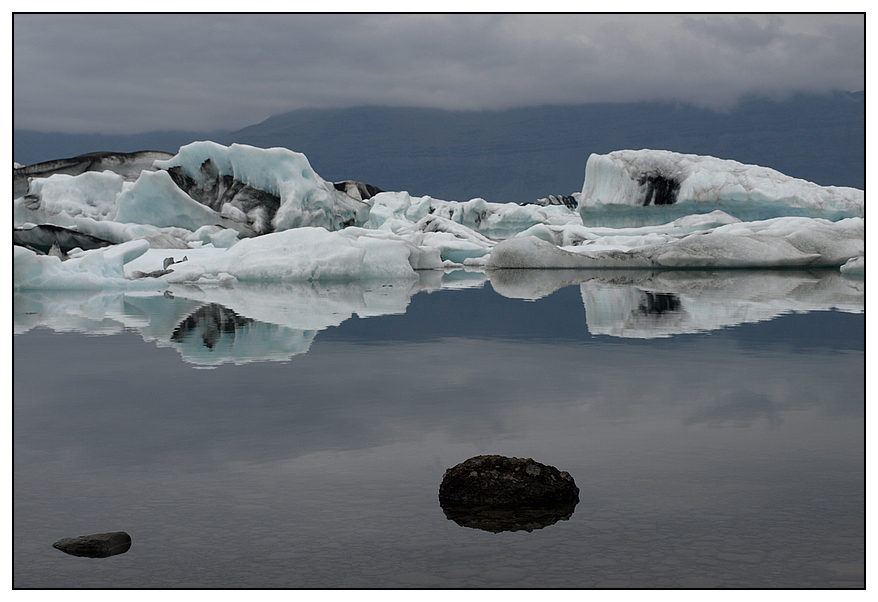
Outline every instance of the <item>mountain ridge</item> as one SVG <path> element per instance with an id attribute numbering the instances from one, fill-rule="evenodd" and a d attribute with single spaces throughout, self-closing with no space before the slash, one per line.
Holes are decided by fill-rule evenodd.
<path id="1" fill-rule="evenodd" d="M 729 111 L 719 112 L 682 103 L 655 102 L 548 105 L 515 109 L 471 111 L 363 106 L 344 109 L 301 109 L 277 115 L 234 132 L 158 132 L 120 136 L 43 134 L 15 129 L 13 141 L 14 160 L 26 164 L 101 150 L 161 150 L 172 152 L 192 140 L 211 139 L 226 145 L 234 142 L 262 147 L 282 146 L 305 154 L 318 174 L 328 181 L 359 180 L 386 190 L 406 190 L 417 196 L 426 194 L 451 201 L 482 197 L 489 201 L 527 202 L 552 194 L 568 194 L 581 188 L 587 156 L 625 149 L 650 148 L 713 156 L 770 167 L 791 176 L 826 185 L 865 187 L 865 93 L 834 92 L 830 94 L 798 94 L 782 101 L 757 97 L 745 98 Z"/>

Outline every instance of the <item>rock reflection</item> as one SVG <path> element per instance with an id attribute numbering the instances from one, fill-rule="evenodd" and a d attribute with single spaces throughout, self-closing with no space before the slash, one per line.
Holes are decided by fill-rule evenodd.
<path id="1" fill-rule="evenodd" d="M 523 530 L 529 532 L 549 526 L 561 520 L 568 520 L 575 510 L 576 502 L 559 505 L 512 509 L 508 508 L 448 506 L 443 504 L 442 509 L 446 517 L 461 526 L 496 533 L 507 531 L 519 531 Z"/>

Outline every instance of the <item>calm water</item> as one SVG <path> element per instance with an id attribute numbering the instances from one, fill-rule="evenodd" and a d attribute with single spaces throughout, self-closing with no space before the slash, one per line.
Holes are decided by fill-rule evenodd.
<path id="1" fill-rule="evenodd" d="M 222 587 L 505 587 L 863 587 L 865 582 L 865 326 L 861 284 L 822 273 L 605 275 L 589 279 L 581 273 L 471 275 L 463 272 L 404 287 L 397 284 L 201 290 L 184 287 L 163 295 L 26 294 L 14 299 L 14 453 L 13 578 L 15 587 Z M 572 516 L 540 530 L 494 533 L 461 526 L 445 517 L 436 498 L 444 470 L 478 453 L 530 457 L 573 474 L 582 498 Z M 128 531 L 134 543 L 128 553 L 103 559 L 72 557 L 50 547 L 59 538 L 117 530 Z"/>

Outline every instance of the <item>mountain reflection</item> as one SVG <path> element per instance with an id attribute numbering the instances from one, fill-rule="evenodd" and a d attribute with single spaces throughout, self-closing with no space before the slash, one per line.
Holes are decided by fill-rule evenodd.
<path id="1" fill-rule="evenodd" d="M 205 367 L 261 361 L 287 361 L 293 356 L 307 352 L 317 333 L 356 316 L 363 318 L 405 314 L 412 297 L 419 292 L 482 287 L 489 280 L 494 291 L 507 298 L 537 300 L 567 286 L 579 286 L 588 332 L 592 335 L 648 339 L 703 332 L 749 323 L 771 320 L 784 314 L 836 310 L 853 313 L 864 312 L 864 281 L 845 278 L 837 270 L 727 271 L 573 270 L 493 270 L 487 271 L 423 271 L 418 281 L 272 284 L 257 285 L 238 283 L 234 287 L 175 285 L 165 292 L 18 291 L 13 298 L 14 333 L 19 334 L 40 326 L 103 336 L 132 330 L 159 346 L 175 348 L 187 363 Z"/>

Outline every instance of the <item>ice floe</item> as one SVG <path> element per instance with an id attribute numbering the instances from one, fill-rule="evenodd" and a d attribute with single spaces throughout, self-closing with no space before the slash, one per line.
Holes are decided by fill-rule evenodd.
<path id="1" fill-rule="evenodd" d="M 660 151 L 620 151 L 588 158 L 582 191 L 563 197 L 547 197 L 526 205 L 472 199 L 465 201 L 415 197 L 404 191 L 385 191 L 357 182 L 328 183 L 313 170 L 305 155 L 283 148 L 261 149 L 236 143 L 227 147 L 207 140 L 186 145 L 174 156 L 146 152 L 115 159 L 107 153 L 15 169 L 13 212 L 15 252 L 13 284 L 16 289 L 135 288 L 160 290 L 177 283 L 232 285 L 236 282 L 363 281 L 374 279 L 414 280 L 419 271 L 467 267 L 487 269 L 559 269 L 834 268 L 852 279 L 865 276 L 865 227 L 863 190 L 821 186 L 765 168 L 722 159 Z M 180 258 L 189 251 L 188 261 L 164 268 L 165 257 Z M 47 255 L 56 242 L 60 252 Z"/>

